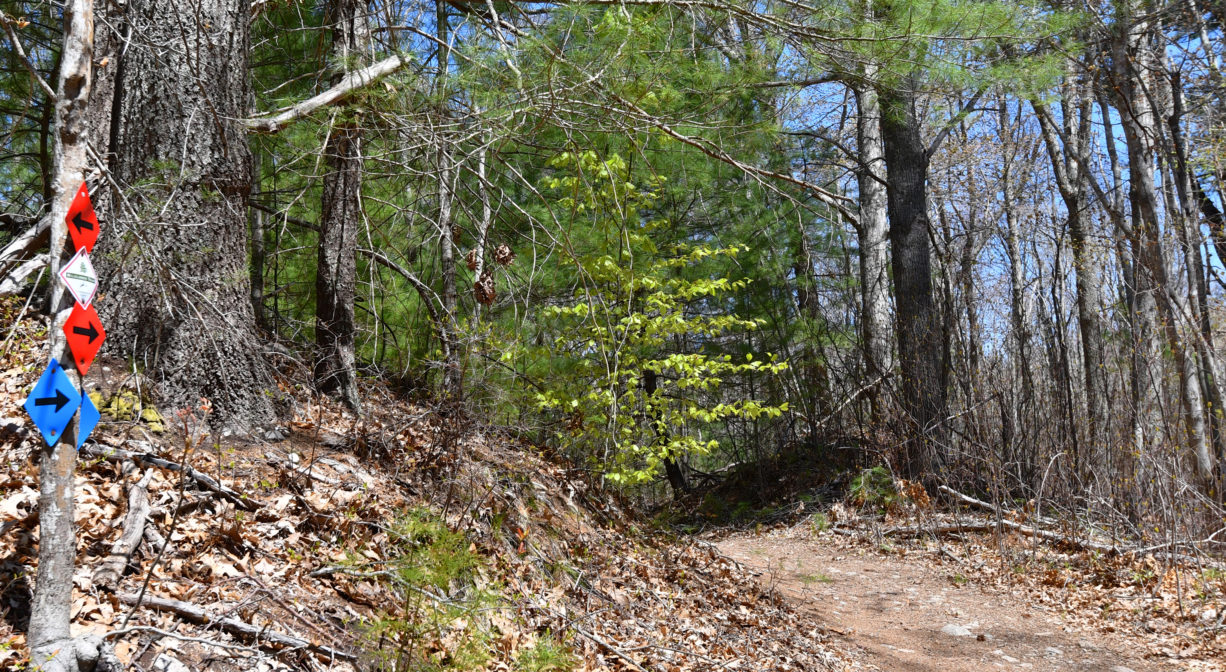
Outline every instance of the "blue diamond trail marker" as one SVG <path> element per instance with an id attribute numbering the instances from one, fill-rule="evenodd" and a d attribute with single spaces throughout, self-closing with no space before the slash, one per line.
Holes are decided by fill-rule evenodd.
<path id="1" fill-rule="evenodd" d="M 82 403 L 81 396 L 57 360 L 53 358 L 31 392 L 23 406 L 39 430 L 48 445 L 53 446 L 57 443 L 64 430 Z"/>
<path id="2" fill-rule="evenodd" d="M 89 396 L 86 393 L 82 398 L 78 420 L 78 431 L 76 448 L 79 450 L 97 425 L 100 420 L 100 413 Z"/>

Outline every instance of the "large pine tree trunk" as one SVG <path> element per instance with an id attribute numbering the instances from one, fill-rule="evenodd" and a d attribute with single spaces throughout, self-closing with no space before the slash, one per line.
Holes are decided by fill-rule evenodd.
<path id="1" fill-rule="evenodd" d="M 163 402 L 172 407 L 199 407 L 203 397 L 213 404 L 215 427 L 242 432 L 275 422 L 275 386 L 258 343 L 250 299 L 246 249 L 246 203 L 251 183 L 251 162 L 243 120 L 249 107 L 248 67 L 250 3 L 237 0 L 131 0 L 126 13 L 134 37 L 126 51 L 121 85 L 116 91 L 113 173 L 126 188 L 126 199 L 113 205 L 98 245 L 103 318 L 108 330 L 108 343 L 154 379 Z"/>
<path id="2" fill-rule="evenodd" d="M 338 399 L 355 412 L 361 410 L 356 381 L 355 335 L 356 249 L 357 233 L 363 221 L 361 207 L 362 165 L 362 131 L 360 122 L 347 111 L 340 111 L 341 119 L 332 126 L 325 149 L 328 171 L 325 175 L 319 233 L 316 287 L 316 348 L 314 376 L 317 389 Z M 334 0 L 331 7 L 333 23 L 333 54 L 338 80 L 351 69 L 364 66 L 363 52 L 369 42 L 369 32 L 366 25 L 365 4 L 362 0 Z"/>
<path id="3" fill-rule="evenodd" d="M 933 295 L 927 190 L 928 157 L 921 136 L 921 121 L 916 108 L 915 77 L 898 87 L 879 92 L 882 110 L 882 134 L 887 175 L 888 216 L 897 313 L 896 325 L 901 375 L 902 406 L 909 417 L 911 435 L 907 439 L 904 471 L 909 478 L 932 478 L 939 463 L 938 444 L 946 401 L 942 351 L 942 330 Z"/>

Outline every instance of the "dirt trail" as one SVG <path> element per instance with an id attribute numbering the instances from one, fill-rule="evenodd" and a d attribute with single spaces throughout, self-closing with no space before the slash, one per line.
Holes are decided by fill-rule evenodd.
<path id="1" fill-rule="evenodd" d="M 721 552 L 761 573 L 758 578 L 796 601 L 800 607 L 818 615 L 825 626 L 865 653 L 866 660 L 889 672 L 975 672 L 998 669 L 1047 671 L 1138 672 L 1177 670 L 1178 666 L 1149 662 L 1130 650 L 1123 638 L 1077 630 L 1063 622 L 1060 615 L 1026 603 L 1021 597 L 972 583 L 954 584 L 951 569 L 935 566 L 930 556 L 897 557 L 825 543 L 820 539 L 741 535 L 719 542 Z"/>

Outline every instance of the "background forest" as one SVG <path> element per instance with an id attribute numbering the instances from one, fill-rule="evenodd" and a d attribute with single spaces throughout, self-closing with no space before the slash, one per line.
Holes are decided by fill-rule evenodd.
<path id="1" fill-rule="evenodd" d="M 284 414 L 270 371 L 289 363 L 312 369 L 316 389 L 362 414 L 364 382 L 379 378 L 450 413 L 488 419 L 562 455 L 650 505 L 713 484 L 745 465 L 877 463 L 908 479 L 1051 506 L 1096 521 L 1116 535 L 1159 540 L 1219 535 L 1226 440 L 1221 347 L 1226 217 L 1221 210 L 1223 5 L 1186 0 L 1094 2 L 629 0 L 616 2 L 394 1 L 97 1 L 94 7 L 93 81 L 84 115 L 89 185 L 106 233 L 97 250 L 109 351 L 152 377 L 170 407 L 208 398 L 220 423 L 234 432 L 275 425 Z M 55 87 L 61 65 L 62 8 L 47 2 L 3 2 L 0 78 L 0 290 L 39 297 L 47 281 L 47 212 L 54 193 Z"/>

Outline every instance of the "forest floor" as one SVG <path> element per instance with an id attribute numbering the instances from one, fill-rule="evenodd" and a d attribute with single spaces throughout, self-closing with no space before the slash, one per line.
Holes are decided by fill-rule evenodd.
<path id="1" fill-rule="evenodd" d="M 900 540 L 881 537 L 886 518 L 839 504 L 747 532 L 726 525 L 701 532 L 636 515 L 591 475 L 470 416 L 405 400 L 374 380 L 363 383 L 367 411 L 360 419 L 310 394 L 309 371 L 285 369 L 280 391 L 295 401 L 295 417 L 261 437 L 224 437 L 208 431 L 207 406 L 173 412 L 147 398 L 150 382 L 121 361 L 100 359 L 87 380 L 104 419 L 80 455 L 75 489 L 78 554 L 73 581 L 72 630 L 107 637 L 120 661 L 132 670 L 233 672 L 287 670 L 351 672 L 382 669 L 488 670 L 492 672 L 790 670 L 822 672 L 1016 669 L 1055 670 L 1222 670 L 1226 572 L 1166 566 L 1148 558 L 1106 558 L 983 535 Z M 37 569 L 37 460 L 42 441 L 19 407 L 43 369 L 44 322 L 0 301 L 0 323 L 15 324 L 0 355 L 0 669 L 24 669 L 26 628 Z M 939 521 L 944 514 L 908 510 L 889 524 Z M 805 500 L 788 496 L 789 511 L 801 511 Z M 713 497 L 740 511 L 736 497 Z M 135 550 L 121 548 L 124 538 L 139 540 Z"/>
<path id="2" fill-rule="evenodd" d="M 1226 669 L 1226 658 L 1212 629 L 1223 603 L 1221 593 L 1185 605 L 1185 617 L 1164 618 L 1149 607 L 1163 600 L 1160 582 L 1147 591 L 1105 586 L 1092 576 L 1067 575 L 1070 581 L 1054 582 L 1035 564 L 1002 568 L 990 545 L 949 541 L 939 544 L 872 543 L 870 532 L 849 533 L 847 529 L 817 531 L 809 523 L 753 533 L 741 532 L 720 539 L 719 550 L 756 572 L 759 583 L 785 595 L 803 613 L 811 614 L 855 656 L 883 670 L 906 672 L 973 672 L 992 669 L 1110 672 Z M 1113 600 L 1136 605 L 1130 612 L 1113 614 L 1102 606 Z M 1137 613 L 1149 608 L 1148 616 Z"/>

